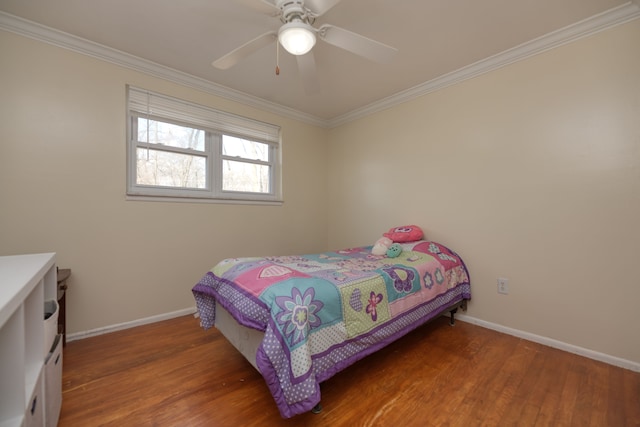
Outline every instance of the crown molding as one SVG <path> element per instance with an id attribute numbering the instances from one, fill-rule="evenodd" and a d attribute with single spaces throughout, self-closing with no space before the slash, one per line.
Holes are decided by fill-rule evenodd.
<path id="1" fill-rule="evenodd" d="M 329 120 L 328 126 L 333 128 L 425 95 L 525 59 L 546 51 L 625 23 L 640 17 L 640 0 L 633 0 L 622 5 L 522 44 L 416 86 Z"/>
<path id="2" fill-rule="evenodd" d="M 259 98 L 159 64 L 52 28 L 0 11 L 0 29 L 66 49 L 101 60 L 166 80 L 246 105 L 321 127 L 327 127 L 327 121 L 312 115 Z"/>
<path id="3" fill-rule="evenodd" d="M 212 82 L 132 55 L 10 14 L 0 11 L 0 29 L 11 32 L 127 68 L 160 78 L 252 107 L 268 111 L 313 125 L 326 128 L 334 128 L 444 88 L 492 71 L 543 52 L 627 22 L 640 18 L 640 0 L 631 0 L 625 4 L 507 50 L 426 82 L 331 119 L 327 120 L 220 85 Z"/>

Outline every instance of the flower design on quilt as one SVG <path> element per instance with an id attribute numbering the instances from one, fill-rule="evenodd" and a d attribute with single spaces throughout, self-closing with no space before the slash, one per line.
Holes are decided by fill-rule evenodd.
<path id="1" fill-rule="evenodd" d="M 444 281 L 444 277 L 440 269 L 438 267 L 435 272 L 435 277 L 436 281 L 440 286 Z"/>
<path id="2" fill-rule="evenodd" d="M 431 289 L 433 285 L 433 279 L 431 273 L 427 272 L 426 272 L 423 278 L 424 280 L 425 286 L 427 289 Z"/>
<path id="3" fill-rule="evenodd" d="M 317 314 L 325 305 L 319 300 L 314 300 L 315 292 L 313 288 L 309 288 L 303 294 L 295 286 L 292 290 L 291 297 L 285 296 L 279 296 L 275 298 L 276 304 L 283 310 L 276 317 L 277 321 L 283 326 L 284 333 L 292 345 L 302 342 L 306 337 L 309 330 L 320 325 L 321 321 Z"/>
<path id="4" fill-rule="evenodd" d="M 366 308 L 366 313 L 371 315 L 371 318 L 373 322 L 377 321 L 377 310 L 376 308 L 378 304 L 382 302 L 383 296 L 382 294 L 376 294 L 376 293 L 372 291 L 369 298 L 367 307 Z"/>

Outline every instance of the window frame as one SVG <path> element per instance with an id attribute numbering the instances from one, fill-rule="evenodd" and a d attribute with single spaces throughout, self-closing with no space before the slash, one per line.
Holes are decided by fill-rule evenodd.
<path id="1" fill-rule="evenodd" d="M 280 142 L 280 128 L 274 125 L 231 114 L 127 85 L 127 198 L 148 200 L 157 198 L 163 200 L 277 204 L 282 203 Z M 137 158 L 138 148 L 205 157 L 206 171 L 205 188 L 195 188 L 137 184 Z M 138 141 L 138 119 L 148 119 L 205 131 L 205 147 L 203 151 Z M 224 159 L 244 163 L 265 165 L 269 167 L 269 193 L 223 190 L 224 171 L 222 166 Z M 268 161 L 258 160 L 222 154 L 222 143 L 224 135 L 268 145 Z"/>

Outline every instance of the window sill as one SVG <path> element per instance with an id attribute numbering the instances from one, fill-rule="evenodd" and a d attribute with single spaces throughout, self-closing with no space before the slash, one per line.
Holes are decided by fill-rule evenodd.
<path id="1" fill-rule="evenodd" d="M 180 203 L 200 203 L 225 204 L 248 205 L 256 205 L 279 206 L 284 204 L 284 200 L 258 200 L 236 199 L 203 198 L 187 197 L 159 196 L 128 195 L 125 196 L 125 201 L 159 202 Z"/>

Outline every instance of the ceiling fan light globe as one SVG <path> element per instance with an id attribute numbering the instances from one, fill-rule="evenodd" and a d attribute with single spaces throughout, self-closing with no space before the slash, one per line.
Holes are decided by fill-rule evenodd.
<path id="1" fill-rule="evenodd" d="M 281 45 L 290 53 L 294 55 L 303 55 L 307 53 L 312 49 L 316 42 L 316 35 L 304 23 L 298 22 L 290 22 L 281 27 L 278 33 L 278 39 Z"/>

